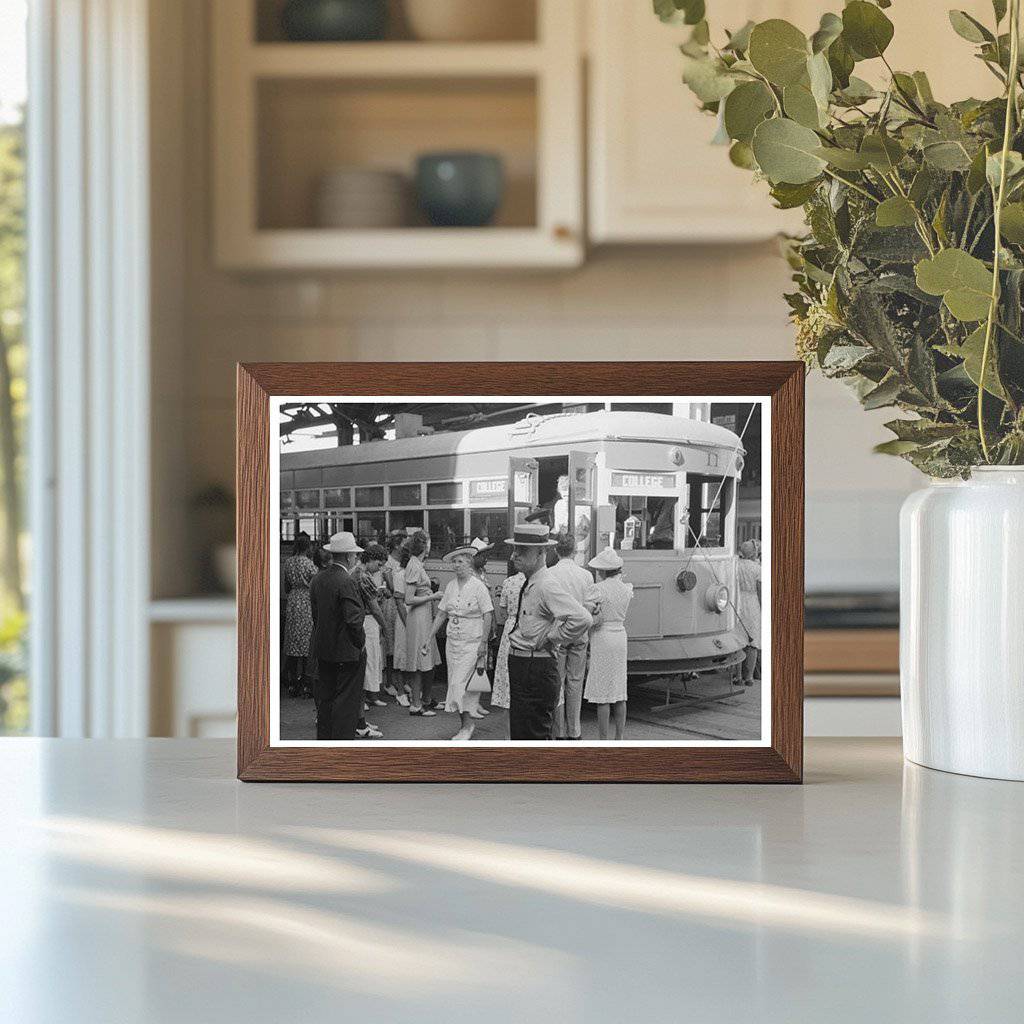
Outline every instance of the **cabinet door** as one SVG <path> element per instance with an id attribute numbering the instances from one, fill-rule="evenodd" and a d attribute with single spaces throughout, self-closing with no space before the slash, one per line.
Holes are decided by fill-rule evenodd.
<path id="1" fill-rule="evenodd" d="M 590 236 L 594 242 L 701 242 L 765 238 L 800 225 L 799 211 L 783 213 L 771 206 L 765 183 L 753 183 L 751 174 L 730 164 L 726 147 L 709 145 L 716 129 L 715 119 L 699 111 L 695 100 L 681 80 L 682 65 L 678 47 L 688 36 L 689 27 L 662 24 L 653 12 L 650 0 L 590 0 L 589 105 L 589 166 Z M 712 7 L 713 29 L 717 36 L 724 27 L 739 28 L 747 19 L 788 18 L 808 32 L 817 26 L 821 3 L 808 0 L 737 0 Z"/>
<path id="2" fill-rule="evenodd" d="M 802 222 L 799 211 L 778 212 L 770 205 L 765 184 L 752 182 L 750 173 L 731 166 L 725 148 L 709 144 L 716 127 L 714 119 L 700 112 L 689 90 L 682 83 L 678 44 L 688 36 L 689 28 L 662 24 L 653 13 L 650 0 L 589 0 L 589 193 L 590 237 L 593 242 L 691 242 L 759 239 L 784 230 L 798 230 Z M 886 10 L 897 31 L 887 55 L 896 69 L 927 71 L 936 97 L 946 103 L 972 95 L 983 98 L 998 94 L 998 83 L 973 55 L 972 45 L 954 35 L 945 7 L 905 0 Z M 842 11 L 842 0 L 734 0 L 709 6 L 716 37 L 724 27 L 737 28 L 749 19 L 785 18 L 811 34 L 824 10 Z M 991 26 L 991 0 L 966 0 L 955 4 Z M 888 76 L 880 61 L 859 64 L 858 74 L 878 84 Z"/>

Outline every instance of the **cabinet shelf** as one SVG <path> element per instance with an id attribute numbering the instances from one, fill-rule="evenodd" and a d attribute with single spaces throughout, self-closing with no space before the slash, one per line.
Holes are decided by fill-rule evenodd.
<path id="1" fill-rule="evenodd" d="M 285 77 L 290 78 L 398 78 L 442 78 L 537 75 L 543 68 L 544 50 L 535 43 L 427 43 L 412 42 L 355 43 L 267 43 L 251 45 L 245 53 L 244 58 L 248 73 L 257 78 Z"/>
<path id="2" fill-rule="evenodd" d="M 568 267 L 583 260 L 582 165 L 582 74 L 577 0 L 537 0 L 535 34 L 528 40 L 495 42 L 429 42 L 401 39 L 359 43 L 298 43 L 278 40 L 267 31 L 252 33 L 254 12 L 268 18 L 273 6 L 254 0 L 220 0 L 212 6 L 212 104 L 214 249 L 217 265 L 231 269 L 491 267 Z M 423 225 L 424 211 L 409 207 L 408 227 L 379 229 L 321 227 L 316 199 L 325 177 L 340 168 L 360 167 L 402 173 L 410 186 L 418 156 L 447 149 L 497 153 L 505 169 L 505 191 L 492 225 L 473 229 L 438 229 Z"/>
<path id="3" fill-rule="evenodd" d="M 264 230 L 256 232 L 236 250 L 229 248 L 222 250 L 222 264 L 228 267 L 251 269 L 271 269 L 285 265 L 297 269 L 327 269 L 332 267 L 399 268 L 407 269 L 437 267 L 472 268 L 494 268 L 511 264 L 527 268 L 570 267 L 579 264 L 579 240 L 566 230 L 547 238 L 534 228 L 475 228 L 471 229 L 411 227 L 386 230 L 338 230 L 326 229 Z"/>

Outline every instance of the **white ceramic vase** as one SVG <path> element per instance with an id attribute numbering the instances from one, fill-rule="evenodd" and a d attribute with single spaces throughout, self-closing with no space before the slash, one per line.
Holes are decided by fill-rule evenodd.
<path id="1" fill-rule="evenodd" d="M 1024 781 L 1024 467 L 986 467 L 975 469 L 969 481 L 936 481 L 907 498 L 901 513 L 901 599 L 900 662 L 904 753 L 909 760 L 925 766 L 961 774 Z"/>

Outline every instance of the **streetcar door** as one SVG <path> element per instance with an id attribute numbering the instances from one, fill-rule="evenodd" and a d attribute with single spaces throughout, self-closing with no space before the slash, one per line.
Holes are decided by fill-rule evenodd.
<path id="1" fill-rule="evenodd" d="M 569 451 L 569 467 L 568 522 L 571 530 L 577 538 L 576 561 L 585 564 L 596 555 L 598 534 L 595 515 L 596 497 L 596 457 L 593 453 L 581 451 Z"/>
<path id="2" fill-rule="evenodd" d="M 523 521 L 527 514 L 538 504 L 539 465 L 536 459 L 521 457 L 510 457 L 508 467 L 508 513 L 510 534 L 514 531 L 515 525 Z"/>

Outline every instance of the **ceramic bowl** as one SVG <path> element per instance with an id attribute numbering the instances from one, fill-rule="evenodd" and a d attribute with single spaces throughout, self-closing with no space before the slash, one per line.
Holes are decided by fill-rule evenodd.
<path id="1" fill-rule="evenodd" d="M 426 41 L 479 41 L 522 40 L 534 38 L 535 6 L 530 0 L 405 0 L 404 8 L 409 27 L 416 38 Z"/>
<path id="2" fill-rule="evenodd" d="M 387 0 L 287 0 L 281 14 L 282 26 L 286 38 L 293 41 L 313 42 L 336 41 L 368 41 L 383 38 L 387 25 Z"/>
<path id="3" fill-rule="evenodd" d="M 440 152 L 421 155 L 417 161 L 416 174 L 416 190 L 419 203 L 431 223 L 436 226 L 475 227 L 487 225 L 492 221 L 502 200 L 504 189 L 504 169 L 501 157 L 495 154 L 478 152 Z"/>

